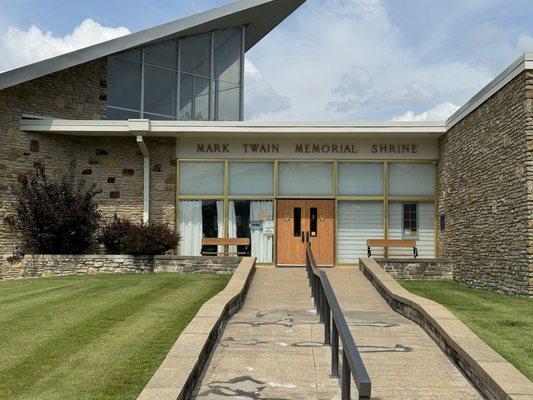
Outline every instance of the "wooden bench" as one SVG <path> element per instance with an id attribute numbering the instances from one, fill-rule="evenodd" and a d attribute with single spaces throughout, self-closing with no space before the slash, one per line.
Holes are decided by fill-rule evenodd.
<path id="1" fill-rule="evenodd" d="M 392 247 L 397 248 L 412 248 L 413 252 L 414 258 L 418 258 L 418 251 L 416 245 L 416 240 L 402 239 L 368 239 L 366 243 L 367 245 L 367 249 L 368 257 L 372 256 L 371 247 L 381 247 L 388 248 Z"/>
<path id="2" fill-rule="evenodd" d="M 202 238 L 202 250 L 201 254 L 204 256 L 210 255 L 219 256 L 217 255 L 231 256 L 229 255 L 238 256 L 246 256 L 250 245 L 250 238 Z M 242 252 L 229 252 L 229 246 L 245 246 L 247 247 L 246 251 Z M 217 252 L 208 252 L 203 250 L 203 246 L 217 246 Z M 218 250 L 218 246 L 224 246 L 224 251 L 220 252 Z"/>

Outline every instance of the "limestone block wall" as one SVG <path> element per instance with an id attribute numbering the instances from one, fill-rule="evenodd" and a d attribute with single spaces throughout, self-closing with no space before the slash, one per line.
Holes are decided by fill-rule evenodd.
<path id="1" fill-rule="evenodd" d="M 238 257 L 208 257 L 158 256 L 153 257 L 147 256 L 111 255 L 26 255 L 23 259 L 13 262 L 5 260 L 0 265 L 0 281 L 36 277 L 69 276 L 78 275 L 129 273 L 190 273 L 213 274 L 232 274 L 242 259 Z"/>
<path id="2" fill-rule="evenodd" d="M 527 84 L 531 79 L 529 74 L 524 73 L 518 76 L 447 132 L 439 141 L 439 203 L 438 214 L 445 214 L 445 230 L 439 232 L 440 256 L 453 264 L 455 280 L 473 287 L 524 295 L 532 294 L 530 263 L 533 246 L 529 246 L 531 231 L 530 202 L 532 186 L 531 175 L 531 153 L 533 142 L 529 141 L 526 134 L 526 110 L 531 92 L 526 90 Z"/>
<path id="3" fill-rule="evenodd" d="M 79 138 L 63 135 L 41 134 L 28 134 L 20 131 L 20 121 L 23 114 L 69 119 L 97 120 L 106 118 L 105 108 L 107 99 L 107 64 L 104 58 L 49 75 L 0 91 L 0 255 L 9 255 L 15 250 L 17 243 L 16 235 L 4 224 L 4 216 L 11 210 L 14 199 L 11 192 L 13 186 L 25 181 L 35 165 L 43 164 L 51 177 L 64 175 L 71 161 L 76 160 L 78 176 L 90 183 L 95 183 L 102 191 L 97 200 L 105 217 L 109 220 L 116 214 L 140 221 L 142 217 L 143 158 L 134 138 L 101 138 L 89 137 Z M 151 214 L 153 219 L 164 221 L 174 227 L 175 213 L 175 184 L 176 178 L 175 139 L 148 139 L 147 145 L 151 155 Z"/>
<path id="4" fill-rule="evenodd" d="M 375 261 L 395 279 L 418 280 L 453 280 L 453 265 L 445 260 L 433 259 L 419 259 L 391 258 L 376 258 Z"/>

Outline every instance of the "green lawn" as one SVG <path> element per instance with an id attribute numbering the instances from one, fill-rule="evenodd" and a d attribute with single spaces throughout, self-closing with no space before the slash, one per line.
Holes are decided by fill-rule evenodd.
<path id="1" fill-rule="evenodd" d="M 55 399 L 135 399 L 162 361 L 174 342 L 204 302 L 224 288 L 229 280 L 227 276 L 151 274 L 147 275 L 109 275 L 35 279 L 0 283 L 0 399 Z"/>
<path id="2" fill-rule="evenodd" d="M 454 282 L 436 281 L 399 281 L 402 286 L 413 293 L 431 299 L 445 306 L 492 348 L 505 358 L 529 378 L 533 380 L 533 300 L 498 294 L 482 290 L 475 290 Z"/>

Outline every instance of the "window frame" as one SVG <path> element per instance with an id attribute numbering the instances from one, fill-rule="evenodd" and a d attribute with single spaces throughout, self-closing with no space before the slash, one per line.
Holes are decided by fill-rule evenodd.
<path id="1" fill-rule="evenodd" d="M 419 222 L 420 217 L 419 202 L 405 201 L 407 202 L 401 202 L 402 210 L 401 216 L 402 220 L 401 222 L 402 232 L 401 230 L 402 239 L 410 239 L 419 240 L 419 228 L 420 220 Z M 406 206 L 415 206 L 415 220 L 414 220 L 416 227 L 416 234 L 405 235 L 406 228 L 405 209 Z M 409 218 L 409 225 L 411 225 L 414 219 Z M 413 210 L 408 210 L 409 214 L 411 214 Z M 412 225 L 410 229 L 412 233 Z"/>

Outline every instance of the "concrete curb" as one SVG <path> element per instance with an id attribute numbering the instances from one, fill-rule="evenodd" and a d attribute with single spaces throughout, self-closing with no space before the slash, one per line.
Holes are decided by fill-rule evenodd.
<path id="1" fill-rule="evenodd" d="M 480 339 L 465 325 L 443 306 L 431 300 L 413 294 L 406 290 L 375 261 L 368 258 L 360 258 L 359 263 L 360 269 L 394 310 L 421 325 L 425 330 L 437 343 L 446 354 L 454 361 L 469 378 L 486 398 L 490 400 L 524 400 L 533 398 L 533 383 L 519 371 Z"/>
<path id="2" fill-rule="evenodd" d="M 223 329 L 227 320 L 241 308 L 255 270 L 255 258 L 248 257 L 242 259 L 225 289 L 205 303 L 194 318 L 183 331 L 154 375 L 138 397 L 137 400 L 175 400 L 188 399 L 192 393 L 200 376 Z"/>

